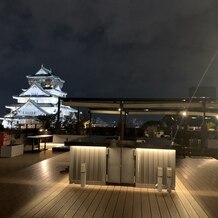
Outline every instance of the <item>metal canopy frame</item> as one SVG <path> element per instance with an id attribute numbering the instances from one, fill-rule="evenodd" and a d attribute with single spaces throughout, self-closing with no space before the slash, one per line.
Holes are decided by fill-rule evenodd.
<path id="1" fill-rule="evenodd" d="M 124 114 L 133 115 L 178 115 L 184 111 L 186 111 L 187 115 L 206 116 L 218 116 L 218 99 L 202 98 L 192 98 L 194 99 L 186 98 L 61 98 L 62 104 L 68 106 L 81 108 L 85 108 L 89 109 L 90 113 L 97 114 L 126 115 Z"/>
<path id="2" fill-rule="evenodd" d="M 202 126 L 206 125 L 205 120 L 206 116 L 218 116 L 218 99 L 204 98 L 166 98 L 59 98 L 58 107 L 58 122 L 59 124 L 60 108 L 60 101 L 64 105 L 78 108 L 78 133 L 79 131 L 80 107 L 89 109 L 90 115 L 90 122 L 91 120 L 92 114 L 100 114 L 119 115 L 120 123 L 120 139 L 123 140 L 124 138 L 125 121 L 127 115 L 182 115 L 185 110 L 187 116 L 203 116 L 203 122 Z M 90 123 L 90 129 L 91 127 L 91 121 Z"/>

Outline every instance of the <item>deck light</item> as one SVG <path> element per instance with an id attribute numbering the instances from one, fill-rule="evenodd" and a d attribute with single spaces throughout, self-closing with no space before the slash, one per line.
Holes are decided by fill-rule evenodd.
<path id="1" fill-rule="evenodd" d="M 187 116 L 187 112 L 186 111 L 182 111 L 182 116 L 185 117 Z"/>

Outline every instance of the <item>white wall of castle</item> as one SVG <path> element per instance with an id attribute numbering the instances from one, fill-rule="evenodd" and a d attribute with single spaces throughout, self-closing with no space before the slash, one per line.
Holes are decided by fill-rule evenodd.
<path id="1" fill-rule="evenodd" d="M 17 99 L 17 103 L 25 104 L 29 99 L 30 99 L 37 103 L 41 103 L 44 104 L 49 103 L 54 104 L 58 104 L 58 97 L 39 97 L 35 96 L 37 97 L 12 97 Z"/>

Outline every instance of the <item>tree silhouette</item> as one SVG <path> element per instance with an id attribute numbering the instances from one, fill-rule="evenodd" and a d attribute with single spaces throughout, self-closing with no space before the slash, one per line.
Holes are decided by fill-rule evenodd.
<path id="1" fill-rule="evenodd" d="M 50 128 L 54 127 L 56 119 L 56 116 L 58 115 L 54 114 L 50 114 L 48 115 L 41 115 L 37 116 L 37 120 L 41 123 L 42 127 L 42 128 L 46 129 L 50 129 Z"/>

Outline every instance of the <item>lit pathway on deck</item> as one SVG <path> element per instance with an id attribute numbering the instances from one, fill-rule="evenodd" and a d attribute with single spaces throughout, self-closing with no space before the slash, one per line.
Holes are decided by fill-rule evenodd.
<path id="1" fill-rule="evenodd" d="M 15 213 L 16 217 L 85 217 L 138 217 L 208 217 L 206 213 L 199 205 L 181 183 L 177 178 L 177 190 L 169 194 L 165 191 L 160 193 L 153 189 L 129 187 L 123 186 L 110 186 L 88 185 L 84 188 L 81 188 L 80 185 L 71 184 L 67 184 L 67 181 L 57 184 L 49 190 L 48 190 L 41 195 L 37 196 L 22 208 Z"/>
<path id="2" fill-rule="evenodd" d="M 156 217 L 216 217 L 207 206 L 200 201 L 196 193 L 186 189 L 191 187 L 186 185 L 183 181 L 182 165 L 193 160 L 188 158 L 179 161 L 181 162 L 177 171 L 178 175 L 176 181 L 176 190 L 170 194 L 163 190 L 162 194 L 153 189 L 141 188 L 122 186 L 110 186 L 88 185 L 83 189 L 78 185 L 68 183 L 68 173 L 60 173 L 67 165 L 69 156 L 68 152 L 43 161 L 42 161 L 17 172 L 12 175 L 0 178 L 0 202 L 6 202 L 0 205 L 0 217 L 91 217 Z M 6 208 L 4 211 L 4 205 Z"/>

